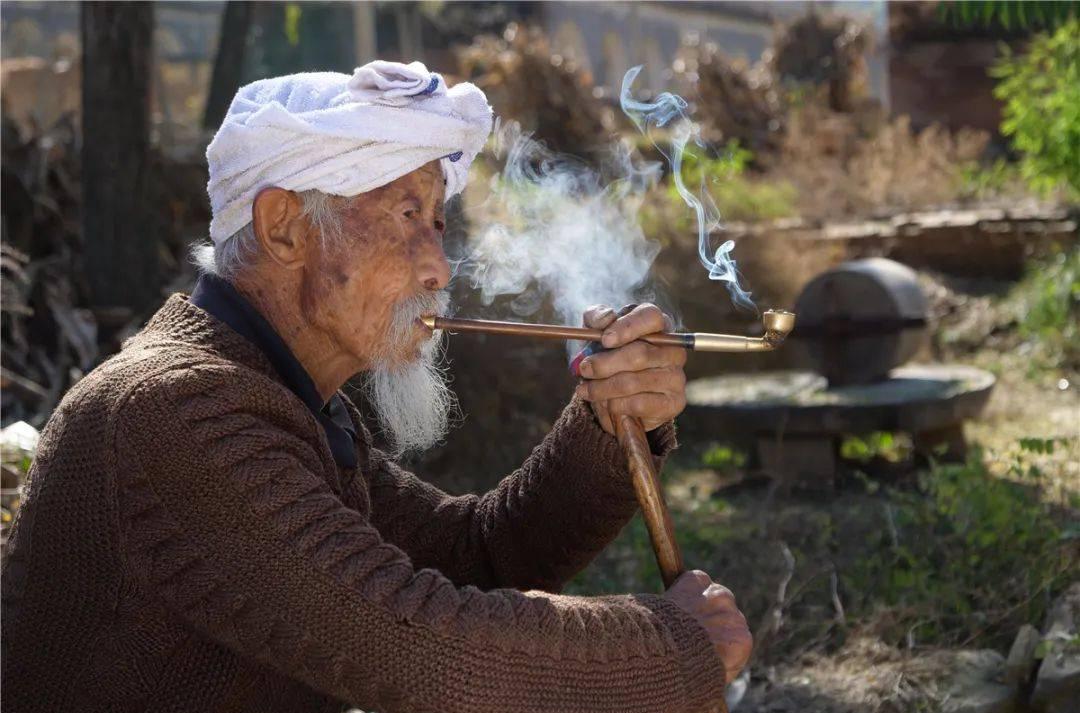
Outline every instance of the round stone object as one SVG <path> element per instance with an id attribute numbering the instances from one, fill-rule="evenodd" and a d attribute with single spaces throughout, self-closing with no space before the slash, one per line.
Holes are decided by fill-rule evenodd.
<path id="1" fill-rule="evenodd" d="M 914 356 L 926 338 L 927 300 L 918 283 L 916 273 L 902 264 L 883 258 L 871 258 L 844 263 L 814 278 L 800 294 L 795 307 L 798 320 L 791 342 L 800 362 L 815 372 L 825 375 L 831 385 L 865 384 L 880 380 L 893 368 L 899 366 Z"/>

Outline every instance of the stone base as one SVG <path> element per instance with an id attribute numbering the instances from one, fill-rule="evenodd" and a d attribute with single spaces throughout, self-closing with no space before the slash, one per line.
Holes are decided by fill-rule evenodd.
<path id="1" fill-rule="evenodd" d="M 952 462 L 963 462 L 966 458 L 967 446 L 962 423 L 957 423 L 930 430 L 915 433 L 913 439 L 915 451 L 921 456 L 939 461 Z"/>
<path id="2" fill-rule="evenodd" d="M 837 444 L 834 438 L 815 436 L 804 437 L 796 436 L 786 436 L 781 439 L 770 437 L 759 437 L 756 442 L 756 448 L 762 470 L 781 482 L 784 486 L 831 492 L 834 488 L 834 478 L 837 471 Z"/>

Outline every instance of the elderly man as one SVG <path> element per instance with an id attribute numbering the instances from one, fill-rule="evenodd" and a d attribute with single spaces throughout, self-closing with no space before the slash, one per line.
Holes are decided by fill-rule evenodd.
<path id="1" fill-rule="evenodd" d="M 483 496 L 451 497 L 395 465 L 393 453 L 378 451 L 340 386 L 360 373 L 395 452 L 429 446 L 443 437 L 452 400 L 437 365 L 437 340 L 417 318 L 444 310 L 450 270 L 442 248 L 445 200 L 464 186 L 467 168 L 490 132 L 491 114 L 482 92 L 467 83 L 451 88 L 420 64 L 371 63 L 350 75 L 305 74 L 260 81 L 241 89 L 209 150 L 212 246 L 200 256 L 205 272 L 191 296 L 173 295 L 135 338 L 70 391 L 44 431 L 3 573 L 3 707 L 5 711 L 339 711 L 349 706 L 382 711 L 586 711 L 710 711 L 749 656 L 750 634 L 728 591 L 698 571 L 683 576 L 667 594 L 582 598 L 555 593 L 613 538 L 636 510 L 632 488 L 611 429 L 612 412 L 643 418 L 658 459 L 674 446 L 672 419 L 683 407 L 683 352 L 634 341 L 665 326 L 657 308 L 643 305 L 622 316 L 598 307 L 585 316 L 613 348 L 586 361 L 583 382 L 549 435 L 520 468 Z"/>

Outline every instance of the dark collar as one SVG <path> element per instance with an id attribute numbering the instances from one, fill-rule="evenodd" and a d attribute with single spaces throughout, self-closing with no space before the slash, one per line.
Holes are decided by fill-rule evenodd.
<path id="1" fill-rule="evenodd" d="M 357 434 L 344 402 L 336 393 L 324 404 L 310 376 L 269 322 L 228 282 L 213 275 L 204 274 L 200 277 L 189 301 L 224 323 L 261 350 L 285 385 L 302 400 L 322 426 L 335 462 L 342 468 L 355 468 L 357 464 L 356 442 Z"/>

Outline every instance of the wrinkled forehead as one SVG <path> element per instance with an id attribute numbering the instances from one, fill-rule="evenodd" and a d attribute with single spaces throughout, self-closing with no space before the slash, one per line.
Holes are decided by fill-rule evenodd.
<path id="1" fill-rule="evenodd" d="M 441 217 L 445 212 L 446 180 L 442 169 L 437 160 L 423 166 L 380 187 L 361 193 L 346 197 L 339 198 L 341 208 L 356 220 L 367 221 L 377 220 L 389 215 L 396 215 L 404 203 L 410 203 L 423 210 L 431 208 Z"/>
<path id="2" fill-rule="evenodd" d="M 445 173 L 441 161 L 437 160 L 428 163 L 406 176 L 417 174 L 418 178 L 424 186 L 428 186 L 435 191 L 437 197 L 441 199 L 445 197 L 447 181 Z"/>
<path id="3" fill-rule="evenodd" d="M 436 203 L 436 207 L 441 208 L 445 200 L 446 188 L 446 179 L 440 161 L 435 160 L 426 164 L 384 186 L 356 197 L 366 196 L 377 199 L 398 200 L 413 198 L 425 202 L 432 200 Z"/>

